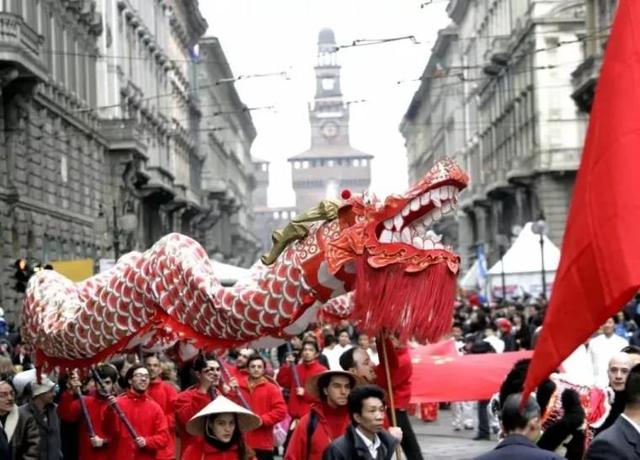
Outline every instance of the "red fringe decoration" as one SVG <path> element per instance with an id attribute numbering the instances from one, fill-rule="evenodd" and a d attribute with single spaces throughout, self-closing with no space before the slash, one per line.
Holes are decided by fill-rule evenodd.
<path id="1" fill-rule="evenodd" d="M 366 333 L 375 335 L 382 330 L 399 335 L 401 341 L 414 338 L 420 342 L 435 342 L 450 331 L 453 317 L 453 310 L 456 288 L 456 278 L 444 262 L 435 264 L 418 273 L 406 273 L 402 265 L 396 264 L 379 269 L 372 267 L 366 262 L 366 252 L 357 262 L 355 304 L 352 318 L 358 321 L 360 328 Z"/>

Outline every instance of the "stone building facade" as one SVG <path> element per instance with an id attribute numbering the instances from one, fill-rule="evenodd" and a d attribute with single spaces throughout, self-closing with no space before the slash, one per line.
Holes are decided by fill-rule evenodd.
<path id="1" fill-rule="evenodd" d="M 201 241 L 212 256 L 232 264 L 250 266 L 259 258 L 260 245 L 253 231 L 253 199 L 256 182 L 250 148 L 257 134 L 249 111 L 240 99 L 233 83 L 234 78 L 224 53 L 217 38 L 207 37 L 200 41 L 200 62 L 197 69 L 197 84 L 202 117 L 197 137 L 204 162 L 202 172 L 202 195 L 204 212 L 199 223 L 201 230 Z"/>
<path id="2" fill-rule="evenodd" d="M 198 237 L 198 218 L 203 211 L 200 183 L 200 170 L 204 159 L 197 143 L 197 134 L 201 119 L 195 77 L 194 50 L 208 25 L 200 14 L 197 0 L 120 0 L 104 2 L 100 5 L 105 31 L 100 38 L 99 47 L 103 59 L 99 61 L 97 82 L 98 90 L 97 113 L 100 119 L 100 131 L 107 142 L 110 183 L 106 184 L 105 213 L 115 208 L 117 214 L 134 213 L 139 223 L 137 230 L 121 237 L 124 250 L 146 248 L 171 230 Z"/>
<path id="3" fill-rule="evenodd" d="M 99 120 L 92 109 L 97 103 L 96 87 L 89 83 L 95 79 L 98 56 L 98 41 L 104 27 L 94 1 L 47 0 L 37 1 L 13 0 L 0 2 L 0 118 L 2 127 L 0 133 L 0 305 L 4 308 L 8 322 L 16 321 L 22 295 L 13 289 L 13 263 L 18 257 L 46 260 L 93 257 L 99 250 L 93 231 L 93 224 L 104 196 L 102 177 L 107 172 L 105 160 L 107 142 L 99 133 Z"/>
<path id="4" fill-rule="evenodd" d="M 467 191 L 460 195 L 460 212 L 440 228 L 457 246 L 466 264 L 471 264 L 476 244 L 483 244 L 490 260 L 497 260 L 499 252 L 498 243 L 506 245 L 518 226 L 544 215 L 549 227 L 549 237 L 557 244 L 561 244 L 571 192 L 579 162 L 586 123 L 584 115 L 578 112 L 572 100 L 571 72 L 583 55 L 583 40 L 585 21 L 583 2 L 535 0 L 524 2 L 508 0 L 475 1 L 467 0 L 451 0 L 446 8 L 453 23 L 440 32 L 418 89 L 401 123 L 401 131 L 406 141 L 410 178 L 418 177 L 442 156 L 454 157 L 470 174 L 471 182 Z"/>
<path id="5" fill-rule="evenodd" d="M 197 77 L 197 45 L 208 26 L 194 0 L 8 0 L 0 2 L 0 253 L 0 303 L 9 322 L 17 322 L 23 294 L 14 290 L 14 263 L 19 257 L 41 262 L 87 258 L 113 258 L 117 240 L 121 252 L 144 249 L 172 230 L 194 236 L 227 261 L 249 264 L 255 260 L 257 242 L 250 233 L 253 178 L 249 150 L 256 132 L 247 113 L 221 118 L 233 129 L 218 132 L 207 127 L 217 116 L 200 100 L 209 97 Z M 217 200 L 214 179 L 221 176 L 221 167 L 235 196 L 230 207 Z M 114 232 L 114 220 L 133 215 L 137 224 L 131 233 Z M 244 107 L 232 87 L 221 89 L 220 104 Z M 208 65 L 206 72 L 230 72 L 225 60 L 217 70 Z M 100 216 L 106 216 L 108 232 L 97 231 Z M 229 157 L 229 164 L 221 165 L 212 158 L 221 153 Z M 218 152 L 211 145 L 222 146 Z M 219 231 L 222 221 L 226 230 Z"/>
<path id="6" fill-rule="evenodd" d="M 585 51 L 585 60 L 572 72 L 572 82 L 574 89 L 572 96 L 579 110 L 583 112 L 590 112 L 606 44 L 610 34 L 610 27 L 613 21 L 617 6 L 619 0 L 585 0 L 586 18 Z"/>

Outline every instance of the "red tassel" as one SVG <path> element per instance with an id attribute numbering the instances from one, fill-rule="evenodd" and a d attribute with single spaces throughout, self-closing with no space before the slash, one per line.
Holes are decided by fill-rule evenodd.
<path id="1" fill-rule="evenodd" d="M 435 342 L 449 332 L 452 322 L 456 283 L 455 276 L 444 263 L 435 264 L 418 273 L 406 273 L 402 265 L 387 266 L 383 269 L 373 268 L 366 262 L 366 254 L 357 261 L 355 305 L 353 317 L 365 332 L 374 335 L 383 330 L 399 335 L 401 341 L 414 337 L 421 342 Z"/>

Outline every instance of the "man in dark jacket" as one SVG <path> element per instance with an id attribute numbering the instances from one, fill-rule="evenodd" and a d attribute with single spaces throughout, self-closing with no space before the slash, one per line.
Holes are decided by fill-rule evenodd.
<path id="1" fill-rule="evenodd" d="M 60 430 L 60 422 L 54 402 L 54 393 L 56 384 L 44 375 L 42 374 L 40 382 L 34 381 L 29 384 L 31 398 L 30 402 L 24 405 L 19 408 L 20 412 L 26 416 L 30 415 L 34 418 L 39 428 L 40 437 L 39 450 L 39 460 L 58 460 L 62 459 Z"/>
<path id="2" fill-rule="evenodd" d="M 395 455 L 395 451 L 399 441 L 384 430 L 385 408 L 384 404 L 385 394 L 381 388 L 375 385 L 365 385 L 352 390 L 348 398 L 348 409 L 352 424 L 347 428 L 347 432 L 332 442 L 323 455 L 323 460 L 389 460 Z"/>
<path id="3" fill-rule="evenodd" d="M 591 444 L 586 455 L 586 460 L 606 460 L 610 459 L 623 460 L 640 458 L 640 365 L 635 365 L 628 376 L 625 387 L 625 397 L 626 403 L 624 411 L 618 418 L 612 426 L 597 436 Z"/>
<path id="4" fill-rule="evenodd" d="M 520 405 L 522 397 L 521 392 L 510 395 L 506 400 L 501 411 L 503 431 L 506 435 L 505 439 L 501 441 L 495 449 L 490 452 L 476 458 L 476 460 L 563 460 L 560 456 L 552 452 L 540 449 L 534 442 L 540 434 L 541 427 L 540 416 L 540 409 L 534 397 L 530 396 L 522 411 Z"/>
<path id="5" fill-rule="evenodd" d="M 39 460 L 39 430 L 35 420 L 31 415 L 19 411 L 18 407 L 15 403 L 15 390 L 10 380 L 4 376 L 0 376 L 0 436 L 6 444 L 5 450 L 0 449 L 0 459 L 23 460 Z"/>

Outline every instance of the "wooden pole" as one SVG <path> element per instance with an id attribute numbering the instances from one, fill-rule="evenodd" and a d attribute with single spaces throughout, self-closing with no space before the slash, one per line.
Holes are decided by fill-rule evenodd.
<path id="1" fill-rule="evenodd" d="M 380 334 L 380 337 L 382 345 L 383 360 L 385 371 L 386 380 L 387 386 L 387 396 L 389 403 L 390 407 L 390 411 L 392 426 L 397 427 L 397 419 L 395 411 L 395 404 L 391 379 L 389 362 L 387 349 L 386 344 L 386 334 Z M 401 460 L 402 458 L 402 451 L 399 443 L 396 447 L 396 459 Z"/>

